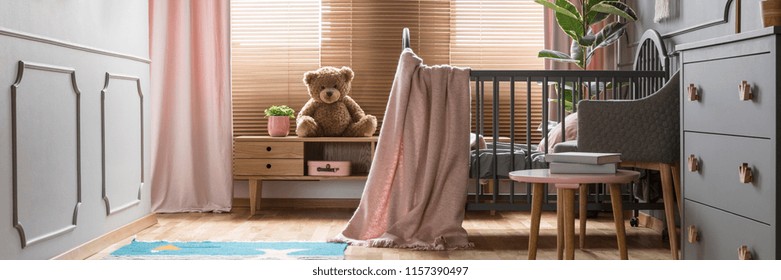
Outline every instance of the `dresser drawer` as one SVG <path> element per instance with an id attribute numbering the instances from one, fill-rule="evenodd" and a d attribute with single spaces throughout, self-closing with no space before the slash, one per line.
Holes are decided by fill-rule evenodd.
<path id="1" fill-rule="evenodd" d="M 775 215 L 776 179 L 775 145 L 770 140 L 744 137 L 718 135 L 688 132 L 684 132 L 683 179 L 683 196 L 688 199 L 723 209 L 736 214 L 767 223 L 773 223 Z M 739 168 L 744 162 L 751 169 L 752 177 L 750 183 L 740 183 Z M 694 155 L 697 163 L 697 171 L 690 171 L 688 162 L 690 155 Z"/>
<path id="2" fill-rule="evenodd" d="M 775 259 L 775 242 L 772 228 L 768 225 L 738 216 L 695 202 L 686 200 L 684 213 L 685 221 L 682 229 L 683 259 L 732 260 L 738 259 L 738 248 L 745 245 L 749 250 L 753 259 Z M 695 226 L 698 239 L 692 243 L 689 239 L 690 226 Z"/>
<path id="3" fill-rule="evenodd" d="M 774 135 L 776 89 L 774 56 L 767 53 L 739 57 L 691 63 L 685 63 L 683 67 L 683 96 L 682 100 L 683 112 L 682 118 L 684 130 L 761 137 L 770 137 Z M 753 93 L 753 98 L 748 100 L 741 100 L 739 96 L 739 86 L 742 81 L 747 81 Z M 690 84 L 695 86 L 700 100 L 690 101 L 688 88 Z"/>
<path id="4" fill-rule="evenodd" d="M 304 159 L 235 159 L 234 164 L 234 175 L 253 176 L 268 176 L 272 175 L 285 176 L 304 176 Z"/>
<path id="5" fill-rule="evenodd" d="M 234 147 L 234 158 L 288 158 L 303 158 L 304 154 L 304 149 L 303 142 L 275 142 L 271 141 L 265 142 L 240 142 L 236 141 Z"/>

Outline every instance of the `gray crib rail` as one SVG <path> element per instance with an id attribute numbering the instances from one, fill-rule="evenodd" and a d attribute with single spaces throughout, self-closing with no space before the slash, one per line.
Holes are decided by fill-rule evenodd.
<path id="1" fill-rule="evenodd" d="M 510 147 L 515 147 L 515 143 L 526 144 L 527 154 L 531 155 L 533 129 L 541 126 L 542 143 L 547 146 L 549 130 L 548 125 L 550 84 L 559 91 L 557 98 L 559 127 L 563 130 L 561 142 L 566 141 L 564 88 L 569 87 L 572 91 L 573 112 L 577 112 L 577 101 L 584 99 L 636 99 L 650 95 L 663 85 L 667 77 L 666 71 L 592 71 L 570 70 L 515 70 L 511 71 L 493 70 L 472 70 L 471 75 L 473 104 L 473 130 L 475 134 L 492 137 L 493 156 L 497 154 L 497 145 L 500 141 L 500 136 L 509 138 Z M 472 166 L 475 187 L 469 191 L 467 210 L 530 210 L 531 193 L 529 184 L 521 184 L 502 178 L 497 170 L 499 164 L 497 155 L 492 157 L 492 178 L 479 178 L 481 169 L 479 157 L 480 153 L 476 152 L 471 160 L 477 166 Z M 509 131 L 499 132 L 499 99 L 509 100 Z M 609 210 L 611 205 L 600 203 L 610 199 L 604 190 L 598 190 L 589 201 L 588 210 Z M 649 209 L 663 209 L 661 204 L 634 203 L 630 201 L 624 205 L 626 210 Z M 555 195 L 546 196 L 543 210 L 555 210 Z M 493 180 L 494 190 L 486 195 L 479 179 Z M 542 123 L 532 123 L 532 112 L 534 108 L 542 108 Z M 541 104 L 532 102 L 533 86 L 541 87 Z M 516 98 L 519 87 L 525 97 L 525 108 L 518 108 Z M 516 123 L 516 109 L 524 109 L 526 122 L 521 124 Z M 491 114 L 486 114 L 486 94 L 491 96 Z M 509 192 L 500 193 L 501 181 L 509 183 Z M 519 127 L 525 130 L 525 137 L 516 140 L 516 132 Z M 527 155 L 525 166 L 530 168 L 534 165 L 532 157 Z M 525 186 L 525 192 L 516 193 L 516 184 Z M 491 131 L 486 131 L 486 118 L 491 118 Z M 510 159 L 516 158 L 515 149 L 511 148 Z M 515 161 L 511 160 L 510 170 L 516 170 Z M 611 89 L 612 96 L 608 95 L 606 89 Z M 549 152 L 546 148 L 544 153 Z"/>
<path id="2" fill-rule="evenodd" d="M 537 70 L 471 70 L 471 81 L 475 84 L 471 95 L 475 102 L 473 125 L 475 135 L 490 135 L 492 139 L 492 152 L 496 156 L 500 136 L 509 137 L 510 146 L 514 147 L 516 143 L 525 143 L 529 154 L 532 146 L 532 129 L 538 126 L 542 128 L 543 144 L 547 146 L 549 130 L 548 125 L 550 84 L 554 85 L 560 93 L 568 86 L 573 90 L 572 98 L 573 112 L 577 112 L 577 103 L 583 96 L 587 99 L 636 99 L 645 97 L 653 93 L 663 85 L 669 75 L 669 59 L 660 35 L 652 30 L 648 30 L 641 39 L 641 46 L 636 50 L 634 71 Z M 498 158 L 493 156 L 492 180 L 495 188 L 489 195 L 485 195 L 481 187 L 480 168 L 480 160 L 469 159 L 477 165 L 469 168 L 474 171 L 475 186 L 472 192 L 468 191 L 467 210 L 483 210 L 518 211 L 531 209 L 531 186 L 525 183 L 525 193 L 516 194 L 516 182 L 499 177 L 498 171 Z M 525 105 L 526 121 L 523 125 L 525 136 L 520 142 L 516 140 L 516 83 L 524 84 L 526 100 Z M 500 135 L 499 126 L 499 101 L 502 94 L 509 95 L 510 127 L 507 135 Z M 611 210 L 611 206 L 600 201 L 609 201 L 609 197 L 603 187 L 589 197 L 588 210 Z M 491 132 L 485 134 L 485 83 L 489 83 L 492 96 Z M 559 124 L 562 130 L 562 143 L 567 139 L 565 123 L 566 106 L 564 99 L 566 94 L 558 94 L 557 99 Z M 630 194 L 624 206 L 624 210 L 653 209 L 664 209 L 661 203 L 637 203 Z M 532 84 L 541 84 L 542 93 L 541 104 L 532 104 Z M 543 210 L 556 210 L 555 196 L 549 194 L 545 191 Z M 532 108 L 542 108 L 542 120 L 540 124 L 532 124 Z M 409 28 L 403 28 L 402 49 L 411 48 Z M 509 183 L 509 193 L 500 193 L 500 179 Z M 532 157 L 528 156 L 525 163 L 527 167 L 533 167 Z M 605 94 L 608 84 L 612 89 L 612 97 Z M 505 92 L 501 91 L 503 83 L 508 84 L 510 89 Z M 515 161 L 511 160 L 510 170 L 516 170 Z M 510 151 L 512 160 L 516 155 L 513 147 Z M 479 149 L 475 156 L 480 156 Z"/>

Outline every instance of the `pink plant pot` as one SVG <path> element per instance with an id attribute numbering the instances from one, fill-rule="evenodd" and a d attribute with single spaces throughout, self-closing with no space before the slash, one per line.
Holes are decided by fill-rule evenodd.
<path id="1" fill-rule="evenodd" d="M 290 126 L 290 118 L 287 116 L 269 116 L 268 119 L 268 123 L 267 127 L 268 129 L 268 134 L 273 137 L 284 137 L 289 134 Z"/>

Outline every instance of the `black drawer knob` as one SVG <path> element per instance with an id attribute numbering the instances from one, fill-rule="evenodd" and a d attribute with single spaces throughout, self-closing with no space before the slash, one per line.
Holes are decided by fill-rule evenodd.
<path id="1" fill-rule="evenodd" d="M 269 152 L 273 149 L 269 146 L 267 146 L 266 150 Z"/>
<path id="2" fill-rule="evenodd" d="M 271 164 L 267 164 L 266 167 L 267 169 L 271 169 L 272 165 Z"/>

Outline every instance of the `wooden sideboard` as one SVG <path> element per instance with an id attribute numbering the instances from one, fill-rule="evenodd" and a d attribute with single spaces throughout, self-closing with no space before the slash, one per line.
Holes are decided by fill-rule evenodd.
<path id="1" fill-rule="evenodd" d="M 240 136 L 234 138 L 233 161 L 233 175 L 236 180 L 248 180 L 249 186 L 250 211 L 253 216 L 260 203 L 259 195 L 262 190 L 263 181 L 310 181 L 333 180 L 362 180 L 366 179 L 373 159 L 378 137 L 299 137 L 295 136 L 281 137 L 259 136 Z M 351 161 L 351 176 L 308 176 L 307 162 L 312 161 Z"/>

